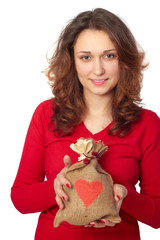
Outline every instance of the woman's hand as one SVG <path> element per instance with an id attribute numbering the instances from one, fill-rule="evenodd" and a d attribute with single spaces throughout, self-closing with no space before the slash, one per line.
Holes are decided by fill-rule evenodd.
<path id="1" fill-rule="evenodd" d="M 127 195 L 128 191 L 123 185 L 118 184 L 114 184 L 113 186 L 114 198 L 116 202 L 117 213 L 119 213 L 123 200 Z M 103 228 L 107 226 L 115 226 L 115 223 L 110 222 L 110 221 L 105 219 L 101 219 L 101 222 L 96 221 L 92 222 L 88 225 L 84 226 L 87 227 L 92 227 L 90 226 L 97 228 Z"/>
<path id="2" fill-rule="evenodd" d="M 68 200 L 68 196 L 66 194 L 63 189 L 63 185 L 65 185 L 69 188 L 71 188 L 71 184 L 66 178 L 66 172 L 67 172 L 69 168 L 72 164 L 70 157 L 67 155 L 65 155 L 63 161 L 65 166 L 57 176 L 54 181 L 54 188 L 56 195 L 56 201 L 60 209 L 63 209 L 64 205 L 62 199 L 66 200 L 66 201 Z"/>

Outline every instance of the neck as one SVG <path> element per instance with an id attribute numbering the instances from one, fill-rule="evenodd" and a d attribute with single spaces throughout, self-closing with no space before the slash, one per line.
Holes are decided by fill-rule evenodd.
<path id="1" fill-rule="evenodd" d="M 84 98 L 86 105 L 86 113 L 84 114 L 95 116 L 104 116 L 104 115 L 111 119 L 112 119 L 112 106 L 113 94 L 111 93 L 104 96 L 102 96 L 90 94 L 85 95 L 85 92 L 84 94 Z"/>

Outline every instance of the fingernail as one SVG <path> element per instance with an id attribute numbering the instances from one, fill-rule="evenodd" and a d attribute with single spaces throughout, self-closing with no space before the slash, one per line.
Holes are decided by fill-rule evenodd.
<path id="1" fill-rule="evenodd" d="M 102 223 L 106 223 L 102 218 L 101 221 Z"/>
<path id="2" fill-rule="evenodd" d="M 69 184 L 67 182 L 66 186 L 69 188 L 71 188 Z"/>
<path id="3" fill-rule="evenodd" d="M 95 226 L 95 223 L 90 223 L 90 225 Z"/>
<path id="4" fill-rule="evenodd" d="M 120 196 L 119 195 L 115 196 L 119 199 L 117 200 L 120 200 Z"/>
<path id="5" fill-rule="evenodd" d="M 62 197 L 65 202 L 65 197 L 63 195 Z"/>

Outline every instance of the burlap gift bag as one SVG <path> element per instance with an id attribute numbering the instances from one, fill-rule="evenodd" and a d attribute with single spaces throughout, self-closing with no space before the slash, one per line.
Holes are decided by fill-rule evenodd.
<path id="1" fill-rule="evenodd" d="M 87 139 L 79 138 L 76 144 L 71 144 L 70 148 L 80 154 L 78 162 L 72 165 L 66 173 L 66 177 L 70 182 L 72 186 L 70 189 L 64 186 L 64 190 L 69 197 L 68 201 L 64 201 L 64 208 L 59 210 L 56 215 L 54 222 L 54 227 L 58 227 L 61 222 L 64 221 L 74 225 L 84 225 L 88 224 L 93 221 L 98 221 L 102 218 L 118 224 L 121 220 L 118 214 L 117 214 L 115 202 L 113 194 L 113 182 L 111 176 L 100 167 L 98 160 L 107 149 L 107 147 L 100 141 L 96 141 L 92 139 Z"/>

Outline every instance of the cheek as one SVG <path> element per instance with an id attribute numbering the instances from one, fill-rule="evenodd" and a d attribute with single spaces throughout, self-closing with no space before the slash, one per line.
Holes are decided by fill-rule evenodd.
<path id="1" fill-rule="evenodd" d="M 79 79 L 82 78 L 84 78 L 88 76 L 90 71 L 88 65 L 86 64 L 87 65 L 76 64 L 76 69 Z"/>
<path id="2" fill-rule="evenodd" d="M 108 71 L 111 75 L 116 77 L 119 78 L 120 68 L 119 70 L 119 65 L 118 61 L 114 61 L 116 62 L 113 62 L 109 65 L 107 69 L 108 69 Z"/>

